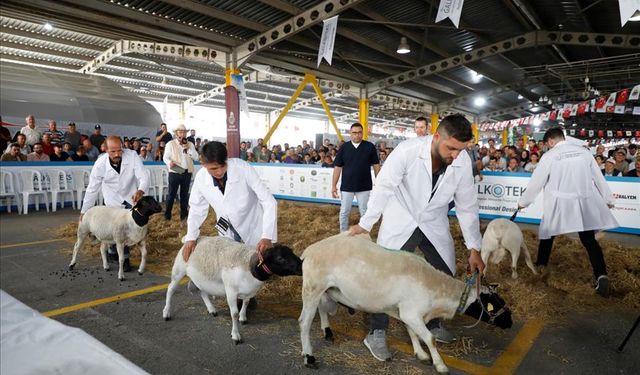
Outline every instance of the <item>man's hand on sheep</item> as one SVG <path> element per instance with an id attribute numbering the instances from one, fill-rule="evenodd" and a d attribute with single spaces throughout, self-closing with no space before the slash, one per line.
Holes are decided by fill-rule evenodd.
<path id="1" fill-rule="evenodd" d="M 135 205 L 144 195 L 144 192 L 141 190 L 137 190 L 132 197 L 132 200 Z"/>
<path id="2" fill-rule="evenodd" d="M 196 245 L 196 241 L 194 240 L 190 240 L 185 242 L 182 252 L 183 258 L 185 262 L 187 262 Z"/>
<path id="3" fill-rule="evenodd" d="M 360 234 L 364 234 L 369 233 L 369 232 L 358 225 L 357 224 L 352 226 L 349 229 L 349 234 L 350 236 L 354 236 Z"/>
<path id="4" fill-rule="evenodd" d="M 480 252 L 474 249 L 471 249 L 470 253 L 469 260 L 468 260 L 471 272 L 473 272 L 477 269 L 481 275 L 484 271 L 485 267 L 485 265 L 481 257 Z"/>
<path id="5" fill-rule="evenodd" d="M 267 249 L 273 247 L 273 242 L 269 239 L 264 238 L 260 240 L 256 247 L 256 251 L 260 252 L 261 253 L 265 251 Z"/>

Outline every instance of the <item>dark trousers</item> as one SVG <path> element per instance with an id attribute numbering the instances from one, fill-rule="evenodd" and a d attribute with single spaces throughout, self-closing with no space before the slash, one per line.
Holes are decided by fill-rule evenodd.
<path id="1" fill-rule="evenodd" d="M 176 173 L 169 173 L 168 184 L 168 193 L 166 209 L 164 216 L 166 220 L 170 220 L 172 212 L 173 204 L 179 188 L 180 192 L 180 220 L 187 219 L 188 213 L 189 187 L 192 174 L 187 172 L 182 174 Z"/>
<path id="2" fill-rule="evenodd" d="M 602 275 L 607 275 L 606 266 L 601 247 L 600 246 L 595 238 L 595 232 L 593 230 L 589 231 L 579 232 L 579 237 L 581 242 L 587 251 L 592 268 L 596 279 Z M 542 266 L 546 266 L 548 263 L 553 244 L 554 236 L 549 239 L 540 240 L 536 264 Z"/>
<path id="3" fill-rule="evenodd" d="M 107 253 L 113 256 L 113 255 L 117 256 L 117 249 L 115 244 L 112 244 L 108 249 Z M 130 250 L 129 246 L 125 246 L 124 249 L 124 259 L 128 259 L 130 256 Z M 129 209 L 133 208 L 132 207 L 128 202 L 124 201 L 123 204 L 124 208 Z"/>
<path id="4" fill-rule="evenodd" d="M 426 236 L 422 233 L 420 229 L 416 228 L 414 232 L 404 245 L 403 245 L 400 250 L 413 252 L 417 246 L 422 252 L 426 260 L 435 268 L 452 276 L 454 276 L 445 262 L 441 257 L 433 245 Z M 385 331 L 389 323 L 389 317 L 385 314 L 370 314 L 370 330 L 382 329 Z M 437 327 L 440 323 L 439 319 L 434 319 L 426 324 L 429 329 Z"/>

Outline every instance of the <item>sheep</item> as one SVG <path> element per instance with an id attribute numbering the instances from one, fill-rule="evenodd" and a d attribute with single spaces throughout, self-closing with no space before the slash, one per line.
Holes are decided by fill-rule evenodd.
<path id="1" fill-rule="evenodd" d="M 436 350 L 434 338 L 426 327 L 425 322 L 435 318 L 452 318 L 456 312 L 468 314 L 503 328 L 508 328 L 512 326 L 511 313 L 498 294 L 481 292 L 479 297 L 474 287 L 437 270 L 423 258 L 409 252 L 388 250 L 376 244 L 366 235 L 353 236 L 343 233 L 310 245 L 303 253 L 303 280 L 302 291 L 303 307 L 299 320 L 304 364 L 308 367 L 317 368 L 309 336 L 310 327 L 317 309 L 321 319 L 321 327 L 327 339 L 334 337 L 329 326 L 328 315 L 334 313 L 338 303 L 369 313 L 385 313 L 405 323 L 416 355 L 420 360 L 429 361 L 431 357 L 437 371 L 441 373 L 449 371 Z M 424 351 L 420 344 L 420 339 L 427 344 L 430 355 Z"/>
<path id="2" fill-rule="evenodd" d="M 501 261 L 508 250 L 511 254 L 512 260 L 512 278 L 516 279 L 518 275 L 516 269 L 521 248 L 524 254 L 526 263 L 533 273 L 537 274 L 527 247 L 524 241 L 522 232 L 517 224 L 507 219 L 495 219 L 489 223 L 485 231 L 482 241 L 481 256 L 485 266 L 484 273 L 486 274 L 489 263 L 497 264 Z"/>
<path id="3" fill-rule="evenodd" d="M 171 298 L 183 277 L 187 275 L 200 291 L 200 295 L 209 313 L 213 316 L 217 316 L 217 312 L 210 298 L 226 296 L 232 320 L 232 329 L 231 336 L 234 344 L 241 344 L 242 340 L 238 327 L 238 320 L 243 324 L 247 323 L 246 311 L 249 300 L 254 297 L 265 281 L 273 274 L 281 276 L 302 275 L 302 261 L 293 252 L 290 248 L 282 245 L 276 245 L 260 254 L 253 248 L 243 243 L 236 242 L 226 237 L 200 237 L 194 250 L 190 256 L 188 262 L 184 261 L 181 248 L 177 255 L 172 269 L 171 282 L 167 290 L 165 306 L 163 310 L 163 317 L 165 321 L 171 319 Z M 242 299 L 242 306 L 238 314 L 237 299 Z"/>
<path id="4" fill-rule="evenodd" d="M 124 247 L 140 243 L 141 259 L 138 274 L 143 275 L 146 262 L 146 239 L 149 217 L 154 214 L 163 211 L 160 205 L 152 196 L 143 196 L 132 209 L 127 209 L 114 207 L 96 206 L 89 209 L 83 216 L 78 226 L 77 233 L 77 239 L 73 251 L 72 259 L 68 267 L 71 271 L 76 265 L 78 252 L 87 238 L 91 236 L 101 244 L 101 253 L 104 269 L 109 270 L 106 254 L 108 246 L 115 243 L 119 259 L 118 280 L 125 280 L 123 269 L 124 257 Z"/>

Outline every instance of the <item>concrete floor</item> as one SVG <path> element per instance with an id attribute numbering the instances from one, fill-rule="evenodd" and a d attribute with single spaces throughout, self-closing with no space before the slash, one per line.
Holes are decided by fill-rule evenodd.
<path id="1" fill-rule="evenodd" d="M 387 363 L 375 362 L 361 342 L 366 331 L 358 328 L 336 330 L 337 341 L 333 344 L 325 343 L 319 335 L 319 322 L 314 322 L 314 347 L 320 363 L 320 370 L 308 370 L 301 366 L 299 335 L 297 324 L 298 306 L 284 306 L 275 301 L 260 301 L 259 310 L 249 314 L 249 324 L 240 328 L 245 344 L 234 346 L 230 339 L 230 320 L 225 302 L 217 301 L 219 315 L 215 319 L 207 314 L 201 300 L 190 295 L 181 287 L 174 297 L 173 321 L 164 322 L 161 316 L 164 300 L 163 290 L 87 307 L 55 316 L 58 321 L 84 330 L 150 373 L 155 374 L 395 374 L 435 373 L 432 367 L 418 362 L 413 356 L 407 335 L 399 334 L 389 340 L 394 352 L 394 361 Z M 449 325 L 456 335 L 471 337 L 483 351 L 458 358 L 444 358 L 453 374 L 636 374 L 640 365 L 640 330 L 635 333 L 622 354 L 615 350 L 637 316 L 637 311 L 577 314 L 561 326 L 542 322 L 516 322 L 512 330 L 500 331 L 483 324 L 471 330 L 461 327 L 471 322 L 464 318 L 455 318 Z M 73 246 L 64 241 L 45 242 L 55 237 L 55 228 L 67 222 L 77 220 L 78 212 L 66 208 L 55 213 L 35 212 L 25 216 L 4 213 L 0 215 L 0 287 L 7 292 L 36 310 L 44 312 L 167 283 L 167 278 L 147 273 L 141 277 L 134 272 L 126 274 L 127 280 L 119 283 L 115 271 L 102 271 L 100 259 L 81 256 L 76 270 L 72 272 L 66 270 L 70 257 L 61 251 Z M 615 239 L 638 245 L 638 237 L 615 234 Z M 446 353 L 446 346 L 441 345 L 441 353 Z"/>

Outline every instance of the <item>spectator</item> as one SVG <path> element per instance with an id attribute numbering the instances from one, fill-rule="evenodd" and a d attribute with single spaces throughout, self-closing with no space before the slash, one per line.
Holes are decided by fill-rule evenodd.
<path id="1" fill-rule="evenodd" d="M 105 140 L 105 135 L 104 137 L 101 133 L 101 125 L 97 124 L 94 127 L 94 133 L 88 138 L 91 142 L 91 144 L 97 147 L 101 147 Z"/>
<path id="2" fill-rule="evenodd" d="M 519 155 L 520 166 L 524 168 L 525 165 L 529 162 L 530 158 L 530 153 L 528 150 L 524 149 L 519 153 L 518 157 Z"/>
<path id="3" fill-rule="evenodd" d="M 57 144 L 53 146 L 54 148 L 54 153 L 50 155 L 50 161 L 61 162 L 67 161 L 69 158 L 69 154 L 63 151 L 63 147 L 61 144 Z"/>
<path id="4" fill-rule="evenodd" d="M 616 164 L 616 160 L 614 158 L 610 158 L 606 160 L 604 170 L 602 170 L 603 175 L 606 176 L 618 176 L 621 172 L 615 168 Z"/>
<path id="5" fill-rule="evenodd" d="M 601 154 L 595 156 L 595 159 L 598 166 L 601 171 L 604 170 L 605 166 L 605 157 Z"/>
<path id="6" fill-rule="evenodd" d="M 263 140 L 264 139 L 260 138 L 257 140 L 257 144 L 252 150 L 255 157 L 259 160 L 260 160 L 260 157 L 258 155 L 260 154 L 263 144 Z M 266 159 L 267 161 L 268 159 L 268 155 Z"/>
<path id="7" fill-rule="evenodd" d="M 326 152 L 322 147 L 318 152 L 318 160 L 316 163 L 316 164 L 321 165 L 324 163 L 325 159 L 326 155 L 327 156 Z"/>
<path id="8" fill-rule="evenodd" d="M 312 148 L 310 155 L 311 155 L 311 160 L 315 165 L 319 159 L 318 152 L 314 149 Z"/>
<path id="9" fill-rule="evenodd" d="M 197 137 L 199 138 L 195 138 L 195 147 L 198 152 L 201 150 L 202 146 L 202 142 L 201 138 Z"/>
<path id="10" fill-rule="evenodd" d="M 132 143 L 132 149 L 138 154 L 140 154 L 140 151 L 142 147 L 142 143 L 138 139 L 134 139 Z"/>
<path id="11" fill-rule="evenodd" d="M 624 148 L 621 148 L 616 150 L 614 156 L 616 163 L 615 169 L 616 169 L 622 174 L 626 173 L 629 169 L 629 164 L 626 160 L 627 153 L 626 152 Z"/>
<path id="12" fill-rule="evenodd" d="M 164 217 L 167 221 L 171 220 L 173 204 L 179 189 L 180 193 L 180 221 L 186 221 L 188 213 L 189 195 L 189 188 L 194 169 L 193 162 L 197 160 L 199 156 L 195 148 L 194 144 L 187 140 L 186 134 L 187 130 L 184 124 L 179 124 L 174 130 L 176 136 L 173 140 L 167 143 L 163 157 L 163 161 L 167 166 L 169 171 L 167 203 Z"/>
<path id="13" fill-rule="evenodd" d="M 637 159 L 637 145 L 635 144 L 631 144 L 628 146 L 627 153 L 627 160 L 630 165 L 636 164 L 635 163 Z"/>
<path id="14" fill-rule="evenodd" d="M 37 143 L 33 145 L 33 152 L 27 155 L 27 161 L 46 161 L 46 162 L 50 161 L 50 159 L 48 155 L 44 153 L 42 143 Z"/>
<path id="15" fill-rule="evenodd" d="M 425 136 L 429 134 L 428 129 L 428 121 L 425 117 L 421 116 L 415 120 L 415 132 L 418 137 Z"/>
<path id="16" fill-rule="evenodd" d="M 277 159 L 276 154 L 277 153 L 271 153 L 269 161 L 269 163 L 281 163 L 281 161 Z"/>
<path id="17" fill-rule="evenodd" d="M 326 155 L 323 160 L 323 161 L 321 165 L 322 168 L 334 168 L 334 164 L 332 158 L 328 155 Z"/>
<path id="18" fill-rule="evenodd" d="M 197 149 L 196 141 L 196 136 L 195 138 L 196 132 L 195 128 L 190 130 L 190 134 L 187 138 L 187 140 L 195 145 Z"/>
<path id="19" fill-rule="evenodd" d="M 72 150 L 72 146 L 69 142 L 65 142 L 61 145 L 63 146 L 63 151 L 65 152 L 70 156 L 74 154 L 75 153 L 73 149 Z"/>
<path id="20" fill-rule="evenodd" d="M 123 146 L 125 149 L 132 150 L 132 148 L 131 141 L 126 137 L 124 137 Z"/>
<path id="21" fill-rule="evenodd" d="M 286 151 L 286 156 L 284 160 L 284 163 L 291 164 L 299 164 L 299 161 L 294 149 L 292 148 L 291 148 Z"/>
<path id="22" fill-rule="evenodd" d="M 251 151 L 247 151 L 247 162 L 254 163 L 256 162 L 256 160 L 253 152 Z"/>
<path id="23" fill-rule="evenodd" d="M 637 158 L 635 161 L 634 166 L 635 168 L 631 170 L 624 174 L 625 177 L 640 177 L 640 158 Z"/>
<path id="24" fill-rule="evenodd" d="M 530 153 L 537 152 L 538 152 L 538 149 L 535 140 L 531 139 L 530 138 L 527 142 L 527 149 Z"/>
<path id="25" fill-rule="evenodd" d="M 49 120 L 48 125 L 48 130 L 47 130 L 43 133 L 43 137 L 45 135 L 49 135 L 50 137 L 50 141 L 52 145 L 59 143 L 62 143 L 64 140 L 64 134 L 61 130 L 57 130 L 57 124 L 55 120 Z"/>
<path id="26" fill-rule="evenodd" d="M 16 136 L 16 143 L 20 149 L 21 155 L 22 153 L 25 157 L 31 152 L 31 148 L 30 146 L 26 144 L 26 137 L 23 133 L 18 133 Z M 10 153 L 11 146 L 9 146 L 5 152 L 6 153 Z"/>
<path id="27" fill-rule="evenodd" d="M 11 135 L 9 130 L 2 122 L 1 117 L 0 120 L 0 152 L 4 152 L 8 145 L 11 140 Z"/>
<path id="28" fill-rule="evenodd" d="M 246 161 L 247 159 L 247 143 L 243 141 L 240 144 L 240 153 L 239 155 L 240 159 Z"/>
<path id="29" fill-rule="evenodd" d="M 26 126 L 20 129 L 20 133 L 26 135 L 26 145 L 31 146 L 41 141 L 41 134 L 36 128 L 35 119 L 33 115 L 26 116 Z"/>
<path id="30" fill-rule="evenodd" d="M 153 145 L 150 141 L 145 147 L 146 151 L 146 158 L 143 160 L 148 161 L 154 161 L 154 156 Z"/>
<path id="31" fill-rule="evenodd" d="M 520 166 L 520 164 L 517 158 L 513 157 L 509 159 L 508 167 L 505 171 L 505 172 L 514 173 L 519 173 L 523 172 L 523 170 Z"/>
<path id="32" fill-rule="evenodd" d="M 600 145 L 596 146 L 596 151 L 595 155 L 597 156 L 598 155 L 603 156 L 601 157 L 606 158 L 604 154 L 605 148 L 603 145 Z"/>
<path id="33" fill-rule="evenodd" d="M 524 145 L 524 140 L 521 138 L 520 138 L 516 141 L 516 145 L 511 147 L 514 147 L 515 154 L 519 156 L 520 154 L 521 156 L 522 151 L 525 150 Z"/>
<path id="34" fill-rule="evenodd" d="M 257 162 L 265 163 L 269 163 L 268 162 L 270 158 L 270 154 L 268 149 L 267 146 L 263 145 L 259 148 L 259 152 L 256 154 Z"/>
<path id="35" fill-rule="evenodd" d="M 491 138 L 489 138 L 487 142 L 490 150 L 492 148 L 496 149 L 495 148 L 495 139 Z"/>
<path id="36" fill-rule="evenodd" d="M 93 145 L 89 138 L 85 138 L 82 143 L 84 147 L 85 153 L 89 160 L 93 162 L 97 160 L 98 156 L 100 155 L 100 151 Z"/>
<path id="37" fill-rule="evenodd" d="M 100 153 L 103 154 L 101 153 L 105 153 L 107 152 L 107 148 L 106 141 L 104 142 L 100 145 Z"/>
<path id="38" fill-rule="evenodd" d="M 311 155 L 309 153 L 305 153 L 303 156 L 302 164 L 313 164 L 312 160 L 311 159 Z"/>
<path id="39" fill-rule="evenodd" d="M 49 155 L 53 154 L 54 150 L 53 144 L 51 142 L 51 136 L 45 132 L 42 136 L 42 140 L 43 152 L 48 155 Z"/>
<path id="40" fill-rule="evenodd" d="M 471 159 L 472 167 L 472 173 L 474 177 L 479 175 L 480 180 L 482 180 L 482 176 L 481 172 L 482 168 L 482 163 L 479 152 L 476 149 L 474 143 L 470 142 L 467 144 L 466 151 Z"/>
<path id="41" fill-rule="evenodd" d="M 80 145 L 76 150 L 75 154 L 70 155 L 68 161 L 72 161 L 76 162 L 81 161 L 86 161 L 86 162 L 90 161 L 86 153 L 84 146 Z"/>
<path id="42" fill-rule="evenodd" d="M 537 152 L 532 152 L 530 155 L 530 161 L 524 165 L 524 171 L 531 173 L 533 173 L 538 164 L 539 160 L 539 156 Z"/>
<path id="43" fill-rule="evenodd" d="M 496 166 L 499 171 L 504 171 L 507 167 L 507 162 L 505 158 L 504 156 L 503 158 L 503 150 L 498 148 L 495 152 L 495 156 L 497 161 L 497 166 Z"/>
<path id="44" fill-rule="evenodd" d="M 80 145 L 80 139 L 81 135 L 76 129 L 76 123 L 72 122 L 68 124 L 68 128 L 67 132 L 64 133 L 64 141 L 71 144 L 71 150 L 75 151 Z"/>
<path id="45" fill-rule="evenodd" d="M 484 169 L 484 171 L 489 171 L 496 172 L 500 170 L 497 167 L 498 162 L 496 157 L 495 156 L 491 156 L 487 165 Z"/>
<path id="46" fill-rule="evenodd" d="M 159 147 L 155 152 L 154 161 L 163 161 L 164 148 L 163 147 Z"/>
<path id="47" fill-rule="evenodd" d="M 140 151 L 139 156 L 142 161 L 147 161 L 147 159 L 149 155 L 146 147 L 144 147 L 140 149 Z"/>
<path id="48" fill-rule="evenodd" d="M 385 150 L 380 150 L 379 155 L 380 167 L 382 167 L 387 158 L 387 151 Z"/>
<path id="49" fill-rule="evenodd" d="M 371 143 L 363 139 L 363 129 L 362 125 L 358 123 L 353 123 L 350 129 L 350 136 L 351 140 L 342 147 L 334 160 L 334 169 L 332 181 L 332 194 L 333 198 L 339 198 L 337 187 L 338 180 L 342 174 L 340 190 L 341 205 L 339 223 L 341 232 L 349 230 L 349 215 L 351 211 L 354 195 L 357 201 L 361 217 L 365 215 L 370 192 L 372 188 L 371 169 L 372 166 L 376 177 L 380 169 L 380 161 L 375 146 Z"/>
<path id="50" fill-rule="evenodd" d="M 334 148 L 331 148 L 329 151 L 329 156 L 333 159 L 331 160 L 335 161 L 337 154 L 338 151 Z"/>
<path id="51" fill-rule="evenodd" d="M 545 144 L 544 140 L 540 140 L 537 145 L 538 149 L 538 152 L 541 157 L 547 150 L 546 144 Z"/>
<path id="52" fill-rule="evenodd" d="M 21 153 L 21 151 L 20 146 L 16 143 L 12 143 L 8 148 L 9 151 L 1 156 L 0 161 L 27 161 L 27 156 Z"/>
<path id="53" fill-rule="evenodd" d="M 167 143 L 173 139 L 172 135 L 168 132 L 166 123 L 161 123 L 160 128 L 160 130 L 156 133 L 156 137 L 155 140 L 160 144 L 162 141 L 162 146 L 160 147 L 165 147 L 166 143 Z"/>

